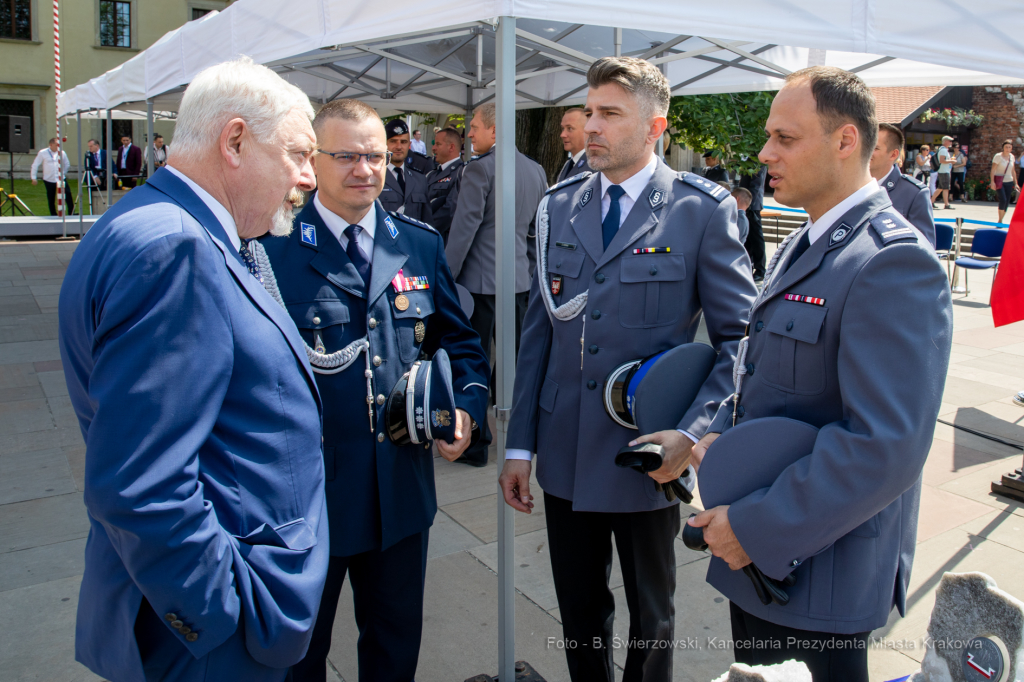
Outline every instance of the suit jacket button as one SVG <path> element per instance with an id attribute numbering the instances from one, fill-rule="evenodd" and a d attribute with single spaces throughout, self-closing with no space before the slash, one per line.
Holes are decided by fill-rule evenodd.
<path id="1" fill-rule="evenodd" d="M 416 312 L 417 314 L 421 314 L 421 310 L 420 307 L 417 306 L 416 308 Z"/>
<path id="2" fill-rule="evenodd" d="M 755 365 L 752 363 L 748 363 L 745 367 L 748 376 L 752 376 L 754 373 L 755 369 Z"/>
<path id="3" fill-rule="evenodd" d="M 198 634 L 195 632 L 189 632 L 189 633 L 185 635 L 186 642 L 187 641 L 191 643 L 194 642 L 198 639 Z"/>
<path id="4" fill-rule="evenodd" d="M 743 417 L 745 413 L 745 409 L 742 405 L 738 407 L 737 412 L 737 416 L 739 417 Z"/>
<path id="5" fill-rule="evenodd" d="M 600 348 L 596 345 L 590 345 L 589 350 L 590 354 L 597 354 L 599 349 Z"/>
<path id="6" fill-rule="evenodd" d="M 384 435 L 383 433 L 379 433 L 377 437 L 378 442 L 380 443 L 384 442 Z"/>
<path id="7" fill-rule="evenodd" d="M 562 261 L 558 261 L 556 264 L 556 267 L 562 267 Z"/>
<path id="8" fill-rule="evenodd" d="M 374 329 L 377 325 L 376 319 L 371 317 L 368 322 L 368 326 L 370 329 Z"/>
<path id="9" fill-rule="evenodd" d="M 191 632 L 191 628 L 188 626 L 184 626 L 184 625 L 180 628 L 178 628 L 179 632 L 183 635 L 187 635 Z"/>
<path id="10" fill-rule="evenodd" d="M 787 324 L 786 329 L 787 331 L 791 331 L 793 329 L 794 323 L 793 321 L 789 321 Z"/>
<path id="11" fill-rule="evenodd" d="M 385 397 L 383 394 L 379 394 L 376 399 L 377 404 L 379 405 L 383 405 L 385 401 Z"/>
<path id="12" fill-rule="evenodd" d="M 595 281 L 598 283 L 602 283 L 604 282 L 606 278 L 604 274 L 602 273 L 598 273 L 595 277 Z"/>
<path id="13" fill-rule="evenodd" d="M 317 316 L 316 316 L 312 318 L 312 323 L 315 325 L 319 325 L 321 322 L 321 318 Z"/>
<path id="14" fill-rule="evenodd" d="M 763 329 L 764 325 L 764 321 L 758 321 L 755 326 L 755 331 L 759 332 Z"/>
<path id="15" fill-rule="evenodd" d="M 594 390 L 595 389 L 597 384 L 595 380 L 588 380 L 587 385 L 588 389 Z"/>
<path id="16" fill-rule="evenodd" d="M 170 623 L 171 627 L 176 628 L 174 629 L 179 629 L 184 626 L 184 623 L 180 620 L 176 619 Z"/>
<path id="17" fill-rule="evenodd" d="M 382 362 L 382 359 L 378 356 L 374 356 L 373 358 L 373 362 L 374 366 L 380 366 Z"/>
<path id="18" fill-rule="evenodd" d="M 602 313 L 598 310 L 594 310 L 592 313 L 592 319 L 596 320 L 600 319 Z"/>
<path id="19" fill-rule="evenodd" d="M 657 268 L 655 267 L 651 267 L 649 271 L 649 274 L 652 275 L 652 276 L 657 274 Z"/>
<path id="20" fill-rule="evenodd" d="M 168 622 L 172 622 L 178 620 L 178 618 L 177 614 L 173 613 L 166 613 L 164 617 Z"/>

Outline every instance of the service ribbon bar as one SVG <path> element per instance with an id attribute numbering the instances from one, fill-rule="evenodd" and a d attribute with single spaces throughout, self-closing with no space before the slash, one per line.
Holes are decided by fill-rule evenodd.
<path id="1" fill-rule="evenodd" d="M 401 269 L 391 283 L 396 292 L 400 292 L 420 290 L 427 290 L 430 288 L 427 276 L 405 277 Z"/>
<path id="2" fill-rule="evenodd" d="M 824 306 L 825 302 L 825 298 L 820 298 L 802 295 L 792 294 L 787 294 L 783 297 L 787 300 L 807 303 L 820 306 Z"/>
<path id="3" fill-rule="evenodd" d="M 655 254 L 670 253 L 671 250 L 670 247 L 655 247 L 651 248 L 638 248 L 633 250 L 633 254 L 637 255 L 642 254 Z"/>

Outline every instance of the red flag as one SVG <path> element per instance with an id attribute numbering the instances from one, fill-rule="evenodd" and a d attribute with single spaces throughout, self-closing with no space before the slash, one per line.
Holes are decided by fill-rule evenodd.
<path id="1" fill-rule="evenodd" d="M 1016 322 L 1024 319 L 1024 208 L 1024 196 L 1017 203 L 1013 214 L 991 294 L 990 303 L 995 326 L 998 327 Z"/>

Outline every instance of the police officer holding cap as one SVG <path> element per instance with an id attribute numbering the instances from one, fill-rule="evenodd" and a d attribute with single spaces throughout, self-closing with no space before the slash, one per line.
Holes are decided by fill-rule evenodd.
<path id="1" fill-rule="evenodd" d="M 587 161 L 598 174 L 580 173 L 549 190 L 537 214 L 538 265 L 533 280 L 517 366 L 508 445 L 500 483 L 506 503 L 523 513 L 531 512 L 530 473 L 535 452 L 544 499 L 553 575 L 565 637 L 577 646 L 565 647 L 570 675 L 576 682 L 611 682 L 614 599 L 608 586 L 613 535 L 623 571 L 631 628 L 624 680 L 671 681 L 676 567 L 673 542 L 681 527 L 678 497 L 671 502 L 655 484 L 675 481 L 686 471 L 694 441 L 703 436 L 718 408 L 732 392 L 733 361 L 755 293 L 749 259 L 738 237 L 735 201 L 727 190 L 695 174 L 674 172 L 653 152 L 666 127 L 670 93 L 667 78 L 650 62 L 623 56 L 597 60 L 587 72 Z M 616 453 L 639 434 L 606 415 L 603 398 L 606 377 L 618 366 L 693 341 L 702 312 L 718 359 L 677 428 L 648 436 L 665 449 L 662 467 L 646 475 L 615 465 Z"/>
<path id="2" fill-rule="evenodd" d="M 266 288 L 289 313 L 305 343 L 323 403 L 323 445 L 331 553 L 328 576 L 308 653 L 292 670 L 295 681 L 324 680 L 337 603 L 347 573 L 351 581 L 358 627 L 360 680 L 407 682 L 414 678 L 420 642 L 428 535 L 436 510 L 431 440 L 445 459 L 456 460 L 479 434 L 487 406 L 489 365 L 477 337 L 460 305 L 439 234 L 431 227 L 397 213 L 387 213 L 377 200 L 384 184 L 388 158 L 384 127 L 372 108 L 357 100 L 336 100 L 323 106 L 312 123 L 320 151 L 313 160 L 319 189 L 313 201 L 297 216 L 291 236 L 264 238 L 254 253 Z"/>
<path id="3" fill-rule="evenodd" d="M 387 137 L 387 149 L 392 153 L 385 177 L 385 184 L 379 199 L 385 211 L 393 211 L 407 216 L 415 220 L 432 225 L 432 214 L 427 195 L 427 182 L 422 172 L 408 163 L 410 152 L 409 128 L 402 119 L 393 119 L 384 126 Z"/>

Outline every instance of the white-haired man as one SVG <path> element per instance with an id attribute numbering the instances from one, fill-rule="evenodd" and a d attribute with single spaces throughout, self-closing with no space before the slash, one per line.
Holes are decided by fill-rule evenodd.
<path id="1" fill-rule="evenodd" d="M 169 164 L 104 215 L 82 241 L 67 272 L 60 299 L 60 348 L 69 390 L 87 446 L 84 498 L 91 524 L 77 618 L 76 659 L 110 680 L 284 680 L 307 648 L 328 567 L 328 539 L 321 446 L 320 401 L 300 337 L 287 312 L 268 295 L 247 243 L 269 230 L 287 234 L 297 190 L 316 186 L 310 162 L 316 144 L 308 98 L 269 70 L 245 58 L 208 68 L 195 78 L 184 94 Z"/>

